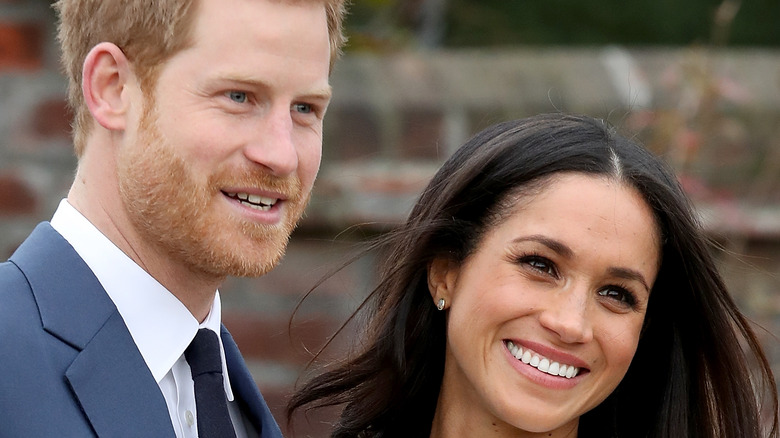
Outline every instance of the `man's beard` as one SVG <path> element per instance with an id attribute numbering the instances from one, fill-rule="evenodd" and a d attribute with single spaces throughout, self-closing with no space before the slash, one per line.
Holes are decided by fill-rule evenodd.
<path id="1" fill-rule="evenodd" d="M 188 267 L 193 274 L 213 277 L 238 276 L 261 276 L 274 268 L 284 254 L 290 234 L 296 226 L 310 197 L 310 192 L 303 195 L 301 184 L 297 177 L 281 178 L 271 175 L 257 167 L 253 169 L 217 166 L 207 179 L 197 179 L 188 165 L 177 153 L 176 146 L 168 143 L 158 129 L 154 102 L 150 102 L 140 122 L 137 143 L 123 148 L 118 158 L 118 173 L 120 194 L 130 221 L 146 244 L 156 247 L 178 262 Z M 241 217 L 224 203 L 221 187 L 256 187 L 285 195 L 284 213 L 278 224 L 270 225 L 253 222 Z"/>

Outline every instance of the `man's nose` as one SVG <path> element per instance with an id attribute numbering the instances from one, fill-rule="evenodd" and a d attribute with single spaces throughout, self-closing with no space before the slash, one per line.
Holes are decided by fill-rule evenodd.
<path id="1" fill-rule="evenodd" d="M 254 132 L 252 141 L 244 149 L 244 154 L 247 159 L 265 167 L 273 174 L 280 177 L 287 176 L 295 172 L 298 166 L 298 153 L 293 134 L 294 126 L 289 107 L 284 108 L 275 108 L 271 110 L 263 117 L 262 121 Z"/>

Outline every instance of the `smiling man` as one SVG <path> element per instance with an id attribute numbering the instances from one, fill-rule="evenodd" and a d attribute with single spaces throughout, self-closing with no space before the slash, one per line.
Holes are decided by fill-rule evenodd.
<path id="1" fill-rule="evenodd" d="M 218 287 L 227 276 L 262 276 L 277 264 L 307 203 L 320 164 L 323 118 L 330 98 L 329 73 L 342 45 L 343 0 L 162 0 L 158 1 L 60 0 L 55 6 L 60 16 L 59 34 L 74 113 L 74 145 L 79 160 L 75 181 L 49 223 L 41 223 L 7 263 L 0 264 L 0 371 L 0 436 L 203 437 L 273 437 L 281 434 L 228 332 L 222 327 Z"/>

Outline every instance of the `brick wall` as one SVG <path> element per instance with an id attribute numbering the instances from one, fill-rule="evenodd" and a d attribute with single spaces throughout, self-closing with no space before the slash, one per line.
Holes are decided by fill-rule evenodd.
<path id="1" fill-rule="evenodd" d="M 371 282 L 375 261 L 369 257 L 352 265 L 324 284 L 301 307 L 289 331 L 290 316 L 302 294 L 350 253 L 364 236 L 385 230 L 404 218 L 416 195 L 441 162 L 473 132 L 498 120 L 557 110 L 590 113 L 640 133 L 640 138 L 680 169 L 685 186 L 697 202 L 708 227 L 732 254 L 722 253 L 723 270 L 742 308 L 768 331 L 760 334 L 780 376 L 780 343 L 768 333 L 780 334 L 780 140 L 780 52 L 753 50 L 709 52 L 686 49 L 636 49 L 598 48 L 575 50 L 517 48 L 513 50 L 429 53 L 403 53 L 387 56 L 351 54 L 338 65 L 331 80 L 336 94 L 327 117 L 323 164 L 308 215 L 294 236 L 281 266 L 261 279 L 231 279 L 223 286 L 224 320 L 240 345 L 261 388 L 281 422 L 284 402 L 311 355 L 346 319 Z M 75 164 L 68 132 L 69 116 L 65 113 L 65 81 L 59 73 L 52 12 L 45 0 L 0 0 L 0 260 L 8 256 L 38 222 L 49 218 L 70 185 Z M 298 436 L 322 436 L 322 414 L 297 427 Z M 352 338 L 337 339 L 331 354 L 338 355 Z M 357 223 L 371 224 L 341 235 L 342 230 Z"/>

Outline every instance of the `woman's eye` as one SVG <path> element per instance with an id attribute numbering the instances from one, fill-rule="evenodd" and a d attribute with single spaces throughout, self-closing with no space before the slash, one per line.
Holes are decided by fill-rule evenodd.
<path id="1" fill-rule="evenodd" d="M 555 267 L 550 261 L 542 257 L 534 256 L 527 257 L 521 258 L 520 262 L 525 264 L 529 266 L 533 269 L 552 276 L 556 276 L 556 272 Z"/>
<path id="2" fill-rule="evenodd" d="M 614 286 L 610 286 L 602 289 L 598 291 L 598 294 L 603 297 L 611 299 L 617 301 L 626 306 L 634 307 L 635 301 L 634 296 L 630 292 L 623 288 Z"/>
<path id="3" fill-rule="evenodd" d="M 246 103 L 248 99 L 247 93 L 246 92 L 238 91 L 231 91 L 227 92 L 227 97 L 233 101 L 237 103 Z"/>

